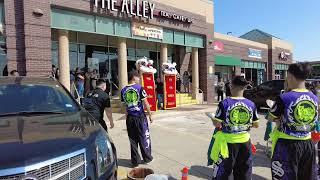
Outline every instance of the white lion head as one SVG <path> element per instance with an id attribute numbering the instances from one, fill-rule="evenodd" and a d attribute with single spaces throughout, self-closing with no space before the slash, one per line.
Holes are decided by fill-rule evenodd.
<path id="1" fill-rule="evenodd" d="M 163 73 L 165 74 L 169 74 L 176 75 L 178 73 L 176 69 L 176 63 L 163 63 L 162 68 Z"/>
<path id="2" fill-rule="evenodd" d="M 153 60 L 149 60 L 145 57 L 141 59 L 138 59 L 136 62 L 136 66 L 137 70 L 141 71 L 143 73 L 151 73 L 155 74 L 157 72 L 155 68 L 153 68 Z"/>

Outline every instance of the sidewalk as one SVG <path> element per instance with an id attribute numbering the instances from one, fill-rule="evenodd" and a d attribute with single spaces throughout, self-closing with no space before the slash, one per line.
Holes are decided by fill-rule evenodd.
<path id="1" fill-rule="evenodd" d="M 188 105 L 173 110 L 159 111 L 153 115 L 154 123 L 150 124 L 150 128 L 152 145 L 152 152 L 154 157 L 154 161 L 148 165 L 140 165 L 140 167 L 145 167 L 153 169 L 155 173 L 168 175 L 176 179 L 181 179 L 181 171 L 185 166 L 190 168 L 189 175 L 189 179 L 211 179 L 212 173 L 212 167 L 207 167 L 207 149 L 212 136 L 213 128 L 212 122 L 205 114 L 205 112 L 215 112 L 217 107 L 216 105 Z M 119 179 L 126 179 L 127 173 L 131 170 L 130 153 L 130 147 L 126 130 L 126 124 L 124 120 L 124 114 L 114 114 L 115 124 L 115 128 L 108 130 L 115 144 L 117 149 L 119 168 Z M 270 166 L 270 159 L 267 158 L 264 152 L 265 148 L 265 143 L 263 139 L 265 125 L 264 116 L 261 116 L 261 125 L 259 129 L 252 129 L 251 134 L 252 142 L 257 146 L 257 153 L 254 157 L 253 179 L 271 179 Z"/>
<path id="2" fill-rule="evenodd" d="M 177 109 L 163 110 L 158 110 L 157 112 L 153 112 L 152 115 L 154 119 L 161 119 L 165 117 L 169 117 L 181 115 L 192 114 L 195 112 L 193 111 L 197 111 L 197 113 L 214 112 L 213 110 L 215 110 L 217 106 L 217 104 L 213 104 L 207 105 L 209 104 L 204 104 L 202 105 L 186 105 L 175 108 Z M 113 117 L 115 121 L 118 121 L 125 120 L 125 114 L 119 113 L 113 113 Z M 107 119 L 106 115 L 105 118 Z"/>

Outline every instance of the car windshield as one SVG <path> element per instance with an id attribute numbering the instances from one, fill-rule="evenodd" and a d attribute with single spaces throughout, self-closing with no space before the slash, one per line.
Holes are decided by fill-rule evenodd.
<path id="1" fill-rule="evenodd" d="M 30 84 L 28 85 L 10 84 L 8 85 L 0 85 L 0 115 L 13 114 L 17 113 L 18 114 L 22 112 L 25 113 L 63 113 L 74 112 L 79 111 L 79 107 L 76 103 L 68 94 L 63 88 L 58 85 L 51 86 L 45 85 L 34 85 Z"/>

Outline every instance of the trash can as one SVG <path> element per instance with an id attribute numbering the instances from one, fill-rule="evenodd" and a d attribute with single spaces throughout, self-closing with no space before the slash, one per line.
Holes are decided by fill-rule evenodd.
<path id="1" fill-rule="evenodd" d="M 143 180 L 149 175 L 154 174 L 154 171 L 152 169 L 144 168 L 135 168 L 131 170 L 128 174 L 128 179 L 131 180 Z"/>

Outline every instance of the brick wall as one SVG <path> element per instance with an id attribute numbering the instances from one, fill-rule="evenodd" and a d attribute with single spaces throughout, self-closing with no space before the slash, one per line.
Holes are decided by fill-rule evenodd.
<path id="1" fill-rule="evenodd" d="M 215 98 L 214 74 L 214 71 L 213 74 L 209 74 L 208 67 L 212 66 L 214 70 L 215 63 L 214 60 L 214 46 L 210 45 L 209 46 L 209 41 L 212 41 L 214 37 L 213 38 L 214 32 L 214 25 L 212 24 L 207 24 L 207 28 L 205 30 L 206 35 L 205 44 L 205 48 L 203 49 L 199 49 L 199 75 L 200 83 L 199 85 L 201 90 L 203 90 L 205 100 L 209 103 L 214 103 L 215 101 L 214 96 Z"/>
<path id="2" fill-rule="evenodd" d="M 7 44 L 8 72 L 15 69 L 19 71 L 20 75 L 37 76 L 49 75 L 51 70 L 51 35 L 50 12 L 50 0 L 4 0 L 5 10 L 5 16 Z M 43 12 L 43 16 L 37 16 L 32 12 L 36 9 L 41 9 Z"/>
<path id="3" fill-rule="evenodd" d="M 30 76 L 49 75 L 51 70 L 51 27 L 50 14 L 51 10 L 50 5 L 50 0 L 24 0 L 24 17 L 25 39 L 25 45 L 26 63 L 27 75 Z M 33 14 L 34 9 L 41 9 L 43 12 L 43 16 L 38 16 Z"/>
<path id="4" fill-rule="evenodd" d="M 276 48 L 270 49 L 269 50 L 269 63 L 268 61 L 269 67 L 268 65 L 269 71 L 269 80 L 271 80 L 275 79 L 275 64 L 292 64 L 293 60 L 292 52 L 289 50 L 283 48 L 277 47 Z M 279 57 L 279 56 L 281 52 L 286 52 L 291 54 L 287 60 L 281 60 Z"/>
<path id="5" fill-rule="evenodd" d="M 261 48 L 244 44 L 238 43 L 236 42 L 223 40 L 219 39 L 214 39 L 221 42 L 224 44 L 224 51 L 222 52 L 215 51 L 215 54 L 229 56 L 233 56 L 244 60 L 253 61 L 265 62 L 265 64 L 268 60 L 268 49 L 266 48 Z M 262 54 L 262 58 L 261 59 L 248 57 L 248 54 L 249 48 L 260 50 L 261 50 Z"/>
<path id="6" fill-rule="evenodd" d="M 5 16 L 5 27 L 7 51 L 8 67 L 8 73 L 12 70 L 18 70 L 21 75 L 25 75 L 26 73 L 26 68 L 25 53 L 24 48 L 25 50 L 24 37 L 24 14 L 23 1 L 21 0 L 4 0 Z"/>

